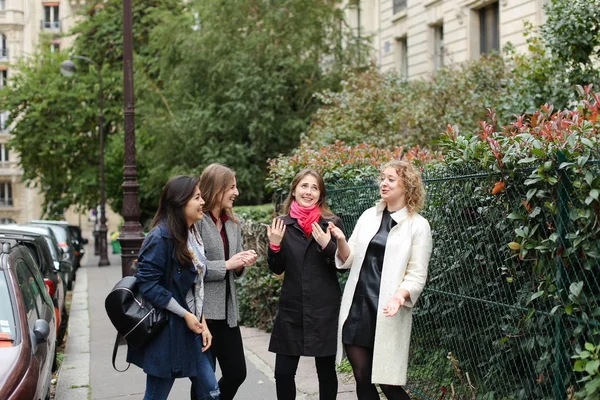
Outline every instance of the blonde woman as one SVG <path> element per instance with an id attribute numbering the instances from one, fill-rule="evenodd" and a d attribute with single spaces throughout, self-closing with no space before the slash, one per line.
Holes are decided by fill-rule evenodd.
<path id="1" fill-rule="evenodd" d="M 408 357 L 412 320 L 412 309 L 424 287 L 432 248 L 432 239 L 428 221 L 417 213 L 422 206 L 424 198 L 424 188 L 418 172 L 409 162 L 396 160 L 388 163 L 381 169 L 380 182 L 380 201 L 376 206 L 365 211 L 359 219 L 348 242 L 341 231 L 330 224 L 331 235 L 337 239 L 336 265 L 340 269 L 351 269 L 343 296 L 338 329 L 338 363 L 343 355 L 342 346 L 352 366 L 356 382 L 358 400 L 378 400 L 379 396 L 375 384 L 379 384 L 386 397 L 391 400 L 410 399 L 401 385 L 406 385 Z"/>

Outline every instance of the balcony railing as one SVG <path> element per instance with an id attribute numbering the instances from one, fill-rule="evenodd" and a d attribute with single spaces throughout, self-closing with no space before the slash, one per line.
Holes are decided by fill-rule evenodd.
<path id="1" fill-rule="evenodd" d="M 407 5 L 407 0 L 393 0 L 393 14 L 396 14 L 405 9 L 406 9 Z"/>
<path id="2" fill-rule="evenodd" d="M 51 21 L 41 20 L 41 29 L 44 30 L 50 30 L 55 31 L 60 30 L 60 21 Z"/>
<path id="3" fill-rule="evenodd" d="M 13 200 L 9 198 L 10 199 L 0 199 L 0 207 L 13 207 Z"/>

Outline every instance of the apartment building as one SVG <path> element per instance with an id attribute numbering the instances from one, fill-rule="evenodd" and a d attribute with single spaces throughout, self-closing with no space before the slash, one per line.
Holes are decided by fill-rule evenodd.
<path id="1" fill-rule="evenodd" d="M 60 36 L 69 31 L 74 24 L 78 8 L 85 4 L 85 0 L 62 0 L 56 1 L 34 0 L 0 0 L 0 87 L 10 84 L 14 71 L 11 67 L 21 58 L 33 53 L 41 43 L 47 43 L 54 52 L 63 47 L 71 46 L 72 38 Z M 42 207 L 43 199 L 39 188 L 27 188 L 22 179 L 22 172 L 18 166 L 19 156 L 9 149 L 8 142 L 10 138 L 10 127 L 7 123 L 8 112 L 0 110 L 0 222 L 13 220 L 20 223 L 35 219 L 39 219 L 42 213 Z"/>
<path id="2" fill-rule="evenodd" d="M 358 0 L 355 7 L 346 7 L 347 22 L 353 28 L 354 36 L 365 40 L 369 39 L 372 48 L 371 57 L 383 72 L 394 69 L 407 78 L 412 79 L 427 76 L 445 65 L 476 59 L 483 54 L 500 50 L 509 42 L 520 52 L 528 51 L 524 34 L 526 21 L 538 28 L 545 19 L 543 7 L 549 0 Z"/>

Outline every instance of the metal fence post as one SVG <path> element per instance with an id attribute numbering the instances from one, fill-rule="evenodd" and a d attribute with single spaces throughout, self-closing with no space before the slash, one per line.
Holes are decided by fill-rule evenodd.
<path id="1" fill-rule="evenodd" d="M 569 361 L 566 352 L 565 343 L 567 339 L 566 329 L 559 311 L 553 315 L 554 321 L 554 344 L 553 382 L 552 387 L 554 400 L 563 400 L 566 396 L 566 384 L 565 380 L 567 372 L 566 367 Z M 568 209 L 568 178 L 564 169 L 558 169 L 559 180 L 557 187 L 558 192 L 557 209 L 557 232 L 559 236 L 559 248 L 566 249 L 567 243 L 567 225 L 569 216 Z M 556 266 L 555 281 L 557 293 L 563 294 L 567 289 L 566 284 L 565 267 L 562 256 L 557 254 L 555 268 Z M 558 166 L 567 161 L 563 152 L 557 151 Z"/>

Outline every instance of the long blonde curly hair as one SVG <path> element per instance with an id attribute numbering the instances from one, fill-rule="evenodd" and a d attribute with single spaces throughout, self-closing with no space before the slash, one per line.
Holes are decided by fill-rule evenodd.
<path id="1" fill-rule="evenodd" d="M 420 174 L 413 164 L 407 161 L 401 160 L 393 160 L 383 165 L 380 170 L 381 174 L 386 168 L 394 168 L 399 176 L 401 184 L 405 192 L 405 198 L 406 204 L 409 214 L 417 213 L 419 211 L 423 208 L 425 197 L 425 192 L 423 183 Z"/>

